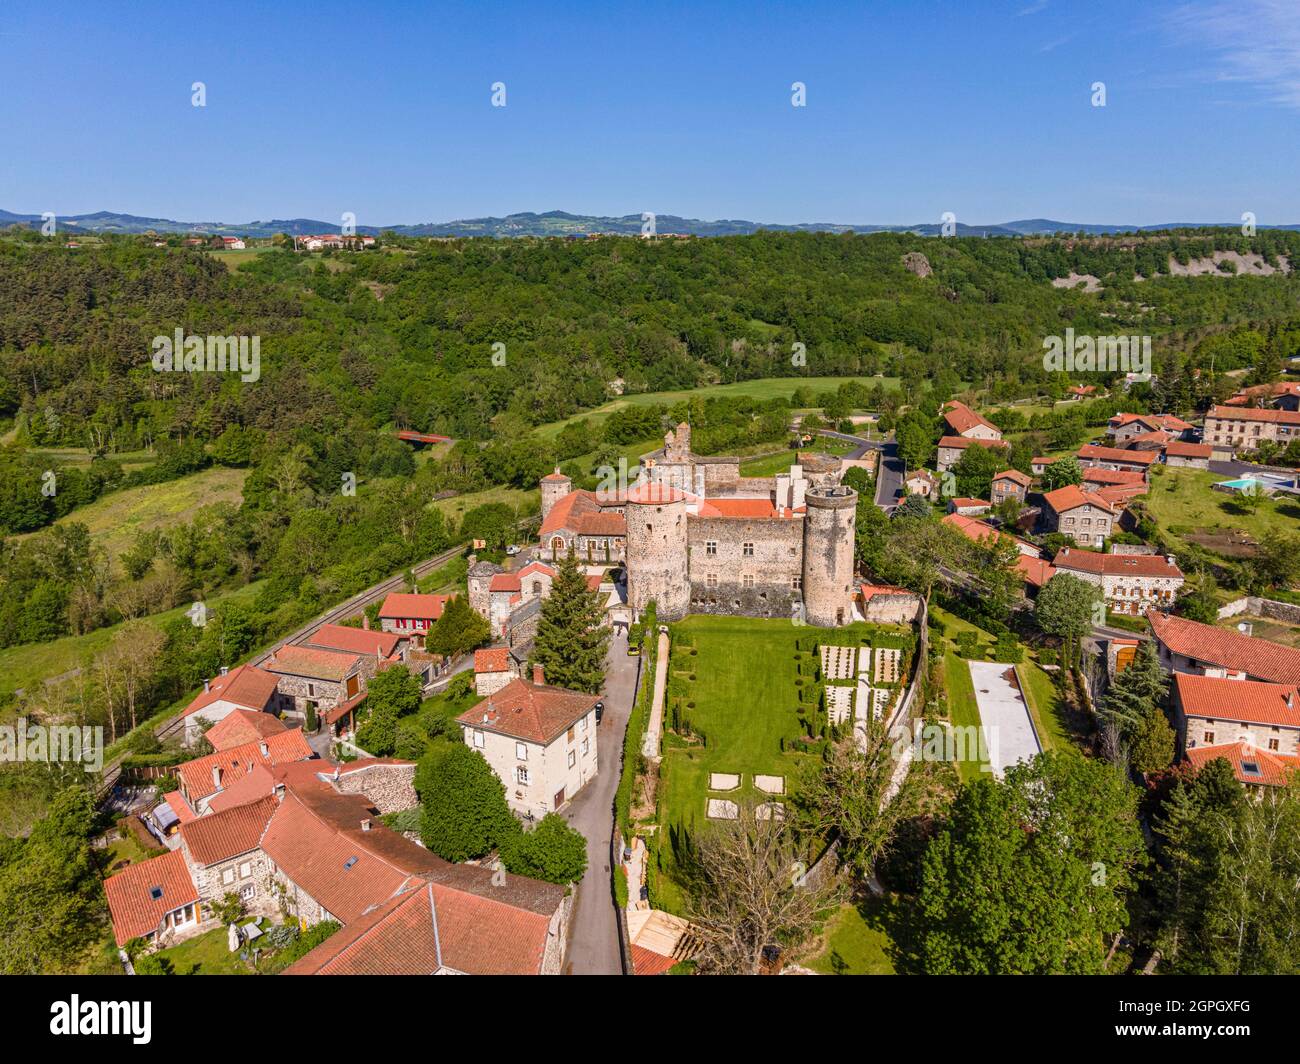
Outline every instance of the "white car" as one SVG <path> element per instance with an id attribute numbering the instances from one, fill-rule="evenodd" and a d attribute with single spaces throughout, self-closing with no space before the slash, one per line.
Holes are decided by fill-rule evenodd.
<path id="1" fill-rule="evenodd" d="M 521 549 L 518 545 L 511 544 L 506 547 L 505 553 L 509 556 L 513 556 L 519 554 Z"/>

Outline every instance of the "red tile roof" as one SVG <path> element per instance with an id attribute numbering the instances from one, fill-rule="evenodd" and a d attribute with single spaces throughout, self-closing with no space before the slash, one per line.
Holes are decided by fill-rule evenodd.
<path id="1" fill-rule="evenodd" d="M 1177 673 L 1174 678 L 1178 701 L 1186 715 L 1209 719 L 1219 719 L 1300 729 L 1300 692 L 1295 685 Z"/>
<path id="2" fill-rule="evenodd" d="M 995 483 L 1000 480 L 1007 479 L 1011 480 L 1018 484 L 1027 487 L 1032 483 L 1032 478 L 1028 475 L 1016 469 L 1009 469 L 998 473 L 993 476 L 992 481 Z"/>
<path id="3" fill-rule="evenodd" d="M 267 671 L 330 681 L 341 682 L 359 666 L 361 658 L 357 654 L 292 645 L 286 645 L 279 648 L 266 662 Z"/>
<path id="4" fill-rule="evenodd" d="M 311 758 L 313 754 L 300 728 L 270 736 L 259 742 L 254 742 L 194 759 L 177 766 L 177 774 L 191 803 L 195 803 L 221 789 L 227 789 L 258 765 L 272 765 Z M 221 768 L 221 785 L 214 784 L 213 767 Z M 263 744 L 267 749 L 267 754 L 262 753 Z"/>
<path id="5" fill-rule="evenodd" d="M 560 472 L 558 468 L 555 471 L 541 478 L 542 482 L 555 483 L 572 480 L 567 475 Z"/>
<path id="6" fill-rule="evenodd" d="M 533 560 L 518 571 L 519 578 L 522 578 L 533 573 L 538 573 L 549 576 L 553 578 L 557 575 L 557 571 L 549 565 L 539 561 Z"/>
<path id="7" fill-rule="evenodd" d="M 251 772 L 246 772 L 241 778 L 211 797 L 208 803 L 208 815 L 237 807 L 251 802 L 255 802 L 272 793 L 276 780 L 271 767 L 263 765 L 255 765 Z"/>
<path id="8" fill-rule="evenodd" d="M 261 799 L 220 812 L 212 813 L 182 825 L 180 831 L 182 839 L 192 858 L 199 864 L 208 865 L 258 849 L 262 835 L 278 802 L 269 794 Z"/>
<path id="9" fill-rule="evenodd" d="M 1208 458 L 1212 457 L 1213 447 L 1208 444 L 1200 444 L 1178 441 L 1172 441 L 1166 445 L 1165 452 L 1167 456 L 1195 458 Z"/>
<path id="10" fill-rule="evenodd" d="M 1233 767 L 1236 778 L 1243 784 L 1275 786 L 1285 786 L 1300 770 L 1300 757 L 1276 754 L 1244 743 L 1231 743 L 1191 748 L 1186 751 L 1187 760 L 1198 770 L 1210 762 L 1220 758 L 1226 759 Z M 1246 765 L 1253 765 L 1256 771 L 1248 771 Z"/>
<path id="11" fill-rule="evenodd" d="M 163 795 L 164 799 L 178 818 L 181 824 L 183 824 L 196 819 L 196 815 L 185 802 L 179 791 L 172 791 Z"/>
<path id="12" fill-rule="evenodd" d="M 306 641 L 307 646 L 350 652 L 356 654 L 376 655 L 387 658 L 395 653 L 404 637 L 397 633 L 332 624 L 326 624 L 319 627 Z"/>
<path id="13" fill-rule="evenodd" d="M 274 735 L 288 730 L 281 720 L 270 713 L 239 709 L 231 712 L 207 731 L 204 735 L 215 751 L 222 751 Z"/>
<path id="14" fill-rule="evenodd" d="M 421 880 L 340 931 L 284 971 L 290 975 L 418 975 L 447 970 L 469 974 L 535 975 L 540 973 L 549 935 L 550 917 L 439 883 Z"/>
<path id="15" fill-rule="evenodd" d="M 960 401 L 953 400 L 946 405 L 944 411 L 944 419 L 957 435 L 961 435 L 977 427 L 983 427 L 1000 433 L 996 426 L 991 422 Z"/>
<path id="16" fill-rule="evenodd" d="M 388 595 L 380 609 L 378 616 L 394 620 L 419 619 L 434 621 L 440 618 L 447 600 L 453 596 L 394 592 Z"/>
<path id="17" fill-rule="evenodd" d="M 864 603 L 877 596 L 914 596 L 917 594 L 908 589 L 889 585 L 873 585 L 864 583 L 859 585 L 859 593 Z"/>
<path id="18" fill-rule="evenodd" d="M 517 592 L 521 590 L 521 581 L 518 573 L 504 572 L 493 576 L 489 584 L 489 592 Z"/>
<path id="19" fill-rule="evenodd" d="M 989 509 L 992 505 L 990 501 L 975 498 L 963 497 L 954 497 L 949 500 L 952 507 L 959 509 L 983 507 L 982 508 Z"/>
<path id="20" fill-rule="evenodd" d="M 1292 411 L 1277 409 L 1213 406 L 1206 416 L 1208 420 L 1214 418 L 1233 420 L 1263 422 L 1293 425 L 1300 425 L 1300 411 Z"/>
<path id="21" fill-rule="evenodd" d="M 1179 655 L 1247 674 L 1250 678 L 1277 683 L 1300 684 L 1300 650 L 1257 638 L 1246 636 L 1236 631 L 1154 611 L 1148 617 L 1154 635 L 1164 645 Z"/>
<path id="22" fill-rule="evenodd" d="M 686 493 L 669 484 L 658 481 L 644 481 L 627 492 L 626 503 L 633 504 L 658 505 L 684 501 L 687 497 Z"/>
<path id="23" fill-rule="evenodd" d="M 1068 485 L 1047 493 L 1043 497 L 1046 503 L 1059 515 L 1085 505 L 1091 505 L 1099 508 L 1113 516 L 1115 512 L 1111 504 L 1096 494 L 1084 491 L 1077 485 Z"/>
<path id="24" fill-rule="evenodd" d="M 217 702 L 224 701 L 253 710 L 263 710 L 276 692 L 278 682 L 276 677 L 252 665 L 242 665 L 223 675 L 217 676 L 208 682 L 208 689 L 198 695 L 184 711 L 184 716 L 192 715 Z"/>
<path id="25" fill-rule="evenodd" d="M 1021 574 L 1025 582 L 1035 587 L 1042 587 L 1056 574 L 1056 568 L 1046 560 L 1022 554 L 1016 562 L 1016 567 Z"/>
<path id="26" fill-rule="evenodd" d="M 183 853 L 178 849 L 133 865 L 103 881 L 117 946 L 122 946 L 132 939 L 155 931 L 167 913 L 199 900 L 199 896 L 191 878 Z M 154 899 L 152 891 L 158 887 L 161 895 Z"/>
<path id="27" fill-rule="evenodd" d="M 495 647 L 476 650 L 474 656 L 474 673 L 495 673 L 509 671 L 510 665 L 510 649 L 506 647 Z"/>
<path id="28" fill-rule="evenodd" d="M 1145 483 L 1139 484 L 1111 485 L 1100 488 L 1094 493 L 1100 498 L 1117 511 L 1125 508 L 1131 499 L 1146 494 L 1149 489 Z"/>
<path id="29" fill-rule="evenodd" d="M 1078 452 L 1078 459 L 1083 460 L 1110 461 L 1148 466 L 1156 460 L 1157 456 L 1156 452 L 1147 452 L 1088 444 L 1081 447 Z"/>
<path id="30" fill-rule="evenodd" d="M 677 963 L 675 958 L 661 954 L 639 945 L 633 944 L 630 952 L 634 976 L 647 976 L 660 975 L 666 972 Z"/>
<path id="31" fill-rule="evenodd" d="M 1008 441 L 979 438 L 970 438 L 959 436 L 944 436 L 939 440 L 938 447 L 942 449 L 955 449 L 962 450 L 972 445 L 978 445 L 990 448 L 1004 449 L 1009 447 Z"/>
<path id="32" fill-rule="evenodd" d="M 618 536 L 624 536 L 628 533 L 624 516 L 613 512 L 602 512 L 600 513 L 585 513 L 578 516 L 575 527 L 575 531 L 583 535 Z"/>
<path id="33" fill-rule="evenodd" d="M 1117 486 L 1146 485 L 1146 475 L 1143 471 L 1135 470 L 1113 470 L 1100 467 L 1087 467 L 1082 470 L 1082 484 L 1095 484 L 1103 486 Z"/>
<path id="34" fill-rule="evenodd" d="M 1175 433 L 1183 432 L 1193 427 L 1189 423 L 1171 414 L 1148 414 L 1120 413 L 1111 417 L 1109 423 L 1112 428 L 1121 428 L 1135 421 L 1139 421 L 1154 430 L 1161 429 Z"/>
<path id="35" fill-rule="evenodd" d="M 1097 552 L 1067 547 L 1058 552 L 1053 561 L 1056 568 L 1107 576 L 1167 577 L 1183 578 L 1183 574 L 1168 557 L 1160 555 L 1132 555 Z"/>
<path id="36" fill-rule="evenodd" d="M 545 685 L 538 685 L 517 677 L 500 690 L 487 697 L 456 718 L 461 724 L 547 745 L 591 710 L 599 697 Z"/>

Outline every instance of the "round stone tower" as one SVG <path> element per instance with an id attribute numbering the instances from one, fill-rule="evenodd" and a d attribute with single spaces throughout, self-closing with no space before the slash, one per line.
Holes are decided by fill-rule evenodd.
<path id="1" fill-rule="evenodd" d="M 572 492 L 572 483 L 571 478 L 561 472 L 557 466 L 554 472 L 541 478 L 540 484 L 541 496 L 541 517 L 544 522 L 557 501 Z"/>
<path id="2" fill-rule="evenodd" d="M 639 615 L 652 599 L 655 603 L 658 620 L 679 620 L 688 613 L 690 598 L 686 497 L 682 491 L 665 484 L 646 480 L 628 493 L 625 517 L 627 529 L 626 560 L 629 605 Z"/>
<path id="3" fill-rule="evenodd" d="M 806 513 L 804 531 L 803 579 L 802 583 L 805 618 L 810 625 L 831 627 L 848 623 L 852 617 L 852 586 L 854 577 L 855 525 L 857 494 L 853 489 L 839 485 L 810 488 L 805 495 Z"/>

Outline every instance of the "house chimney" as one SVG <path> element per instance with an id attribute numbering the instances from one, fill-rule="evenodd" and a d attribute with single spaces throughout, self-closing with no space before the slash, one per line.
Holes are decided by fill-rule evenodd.
<path id="1" fill-rule="evenodd" d="M 333 779 L 336 783 L 340 777 L 340 766 L 336 764 L 334 768 Z"/>
<path id="2" fill-rule="evenodd" d="M 223 677 L 228 674 L 228 667 L 224 665 L 220 667 L 220 673 Z"/>
<path id="3" fill-rule="evenodd" d="M 367 832 L 371 830 L 371 826 L 372 822 L 369 818 L 361 819 L 361 829 L 363 832 Z"/>
<path id="4" fill-rule="evenodd" d="M 219 765 L 214 765 L 212 768 L 212 780 L 215 787 L 221 788 L 222 771 Z"/>
<path id="5" fill-rule="evenodd" d="M 544 685 L 545 681 L 544 676 L 544 667 L 540 664 L 534 664 L 532 672 L 533 676 L 532 681 L 534 685 Z"/>
<path id="6" fill-rule="evenodd" d="M 370 623 L 369 616 L 363 613 L 362 624 L 362 629 L 368 631 L 370 628 Z"/>
<path id="7" fill-rule="evenodd" d="M 259 744 L 259 750 L 263 758 L 269 757 L 269 745 L 264 741 Z"/>
<path id="8" fill-rule="evenodd" d="M 285 794 L 285 786 L 282 782 L 278 782 L 273 785 L 272 795 L 273 795 L 277 802 L 282 802 Z"/>
<path id="9" fill-rule="evenodd" d="M 210 681 L 206 679 L 204 681 L 204 692 L 209 693 L 211 688 L 210 687 Z"/>
<path id="10" fill-rule="evenodd" d="M 1295 704 L 1295 692 L 1294 691 L 1286 693 L 1286 705 L 1288 710 L 1293 709 Z"/>

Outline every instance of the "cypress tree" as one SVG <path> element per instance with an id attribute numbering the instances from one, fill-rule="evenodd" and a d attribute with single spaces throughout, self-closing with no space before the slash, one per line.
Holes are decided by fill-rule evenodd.
<path id="1" fill-rule="evenodd" d="M 604 662 L 609 633 L 597 592 L 588 589 L 585 576 L 571 553 L 559 562 L 550 593 L 543 603 L 531 664 L 543 665 L 546 684 L 592 694 L 599 693 L 604 681 Z"/>

